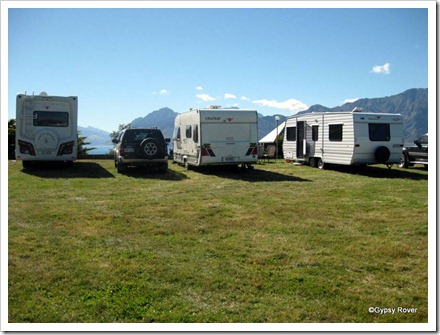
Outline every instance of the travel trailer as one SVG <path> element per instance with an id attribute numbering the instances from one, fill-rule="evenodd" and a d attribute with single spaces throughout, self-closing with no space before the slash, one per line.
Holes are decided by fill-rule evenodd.
<path id="1" fill-rule="evenodd" d="M 48 96 L 45 92 L 41 92 L 40 95 L 35 95 L 29 96 L 25 94 L 18 94 L 16 98 L 16 159 L 23 161 L 23 166 L 27 166 L 34 161 L 61 161 L 71 163 L 77 158 L 77 112 L 78 100 L 76 96 L 63 97 L 57 96 Z"/>
<path id="2" fill-rule="evenodd" d="M 382 163 L 389 167 L 400 162 L 404 140 L 403 131 L 403 122 L 401 114 L 371 113 L 364 112 L 356 107 L 352 112 L 315 112 L 294 116 L 287 119 L 283 145 L 283 153 L 286 160 L 308 163 L 312 167 L 324 168 L 324 164 L 362 165 Z"/>
<path id="3" fill-rule="evenodd" d="M 256 163 L 258 158 L 258 116 L 256 110 L 243 110 L 232 108 L 222 108 L 219 106 L 210 106 L 204 109 L 192 109 L 186 112 L 180 114 L 176 116 L 173 138 L 173 161 L 183 165 L 187 168 L 191 166 L 224 165 L 233 165 L 245 168 L 252 168 L 252 164 Z"/>

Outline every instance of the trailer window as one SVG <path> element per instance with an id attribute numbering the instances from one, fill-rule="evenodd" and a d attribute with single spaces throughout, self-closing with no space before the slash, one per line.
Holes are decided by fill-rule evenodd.
<path id="1" fill-rule="evenodd" d="M 68 127 L 69 123 L 69 114 L 66 112 L 58 112 L 38 111 L 33 111 L 33 126 L 52 127 Z"/>
<path id="2" fill-rule="evenodd" d="M 193 141 L 196 143 L 198 143 L 198 125 L 194 125 L 193 128 Z"/>
<path id="3" fill-rule="evenodd" d="M 286 140 L 289 141 L 296 141 L 296 127 L 287 127 L 286 130 Z"/>
<path id="4" fill-rule="evenodd" d="M 312 141 L 318 141 L 319 135 L 319 127 L 318 125 L 314 125 L 313 127 L 312 125 Z"/>
<path id="5" fill-rule="evenodd" d="M 343 135 L 343 125 L 341 124 L 337 124 L 335 125 L 329 125 L 329 141 L 342 141 Z"/>
<path id="6" fill-rule="evenodd" d="M 370 141 L 390 141 L 390 124 L 382 124 L 370 123 L 369 126 L 369 137 Z"/>
<path id="7" fill-rule="evenodd" d="M 186 137 L 187 138 L 191 138 L 192 136 L 192 127 L 191 125 L 187 125 L 186 128 L 186 133 L 185 131 Z"/>

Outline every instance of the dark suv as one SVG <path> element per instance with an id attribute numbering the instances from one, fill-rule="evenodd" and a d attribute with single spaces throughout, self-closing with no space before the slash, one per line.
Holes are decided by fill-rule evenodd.
<path id="1" fill-rule="evenodd" d="M 423 164 L 426 170 L 428 167 L 428 134 L 423 134 L 419 139 L 414 141 L 414 145 L 404 147 L 403 150 L 399 167 L 406 168 L 415 164 Z"/>
<path id="2" fill-rule="evenodd" d="M 128 129 L 124 129 L 113 142 L 115 143 L 114 154 L 115 166 L 118 172 L 122 172 L 129 166 L 150 166 L 157 167 L 160 172 L 165 173 L 168 169 L 168 149 L 167 145 L 170 141 L 170 139 L 165 139 L 161 131 L 155 128 L 130 128 Z"/>

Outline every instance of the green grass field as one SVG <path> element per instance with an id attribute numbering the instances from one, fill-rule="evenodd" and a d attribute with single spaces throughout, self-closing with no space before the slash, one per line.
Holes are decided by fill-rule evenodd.
<path id="1" fill-rule="evenodd" d="M 389 170 L 384 166 L 369 167 L 360 174 L 342 168 L 321 170 L 279 162 L 259 164 L 250 173 L 216 170 L 187 170 L 170 162 L 168 173 L 163 175 L 136 169 L 118 175 L 111 160 L 83 160 L 76 162 L 73 168 L 22 169 L 21 162 L 9 161 L 8 260 L 9 323 L 109 322 L 224 323 L 252 322 L 265 323 L 355 322 L 360 323 L 426 323 L 428 319 L 428 172 L 418 168 Z M 417 308 L 415 313 L 381 314 L 369 311 L 369 307 L 392 308 Z"/>

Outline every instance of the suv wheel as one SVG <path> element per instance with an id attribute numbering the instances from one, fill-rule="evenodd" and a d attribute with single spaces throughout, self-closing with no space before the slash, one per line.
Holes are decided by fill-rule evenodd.
<path id="1" fill-rule="evenodd" d="M 407 157 L 405 154 L 402 154 L 400 159 L 399 168 L 408 168 L 409 165 Z"/>
<path id="2" fill-rule="evenodd" d="M 152 158 L 156 155 L 157 155 L 159 150 L 157 141 L 155 139 L 151 138 L 147 138 L 141 142 L 140 147 L 142 154 L 147 158 Z"/>

